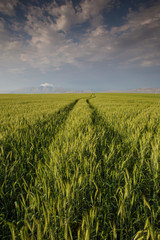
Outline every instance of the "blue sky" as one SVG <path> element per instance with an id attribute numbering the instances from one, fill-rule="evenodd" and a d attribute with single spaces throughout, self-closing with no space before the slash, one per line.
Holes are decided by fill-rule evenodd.
<path id="1" fill-rule="evenodd" d="M 160 88 L 160 1 L 148 0 L 90 0 L 61 1 L 47 0 L 0 0 L 0 93 L 9 92 L 16 89 L 28 87 L 37 87 L 44 83 L 47 83 L 57 87 L 73 89 L 111 90 L 125 90 L 135 88 L 145 88 L 147 87 Z"/>

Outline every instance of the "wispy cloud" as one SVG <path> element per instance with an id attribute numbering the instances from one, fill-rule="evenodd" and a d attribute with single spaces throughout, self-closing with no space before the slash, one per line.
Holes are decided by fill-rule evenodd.
<path id="1" fill-rule="evenodd" d="M 8 72 L 12 73 L 13 74 L 23 74 L 25 70 L 24 68 L 11 68 L 7 70 L 9 71 Z"/>

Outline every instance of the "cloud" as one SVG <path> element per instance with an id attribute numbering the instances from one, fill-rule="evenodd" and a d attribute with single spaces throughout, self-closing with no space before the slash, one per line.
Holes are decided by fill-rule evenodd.
<path id="1" fill-rule="evenodd" d="M 10 68 L 12 69 L 8 69 L 8 73 L 9 72 L 13 74 L 20 74 L 24 73 L 25 69 L 23 68 Z"/>
<path id="2" fill-rule="evenodd" d="M 115 0 L 83 0 L 79 5 L 74 8 L 72 2 L 73 1 L 66 1 L 66 5 L 59 6 L 54 2 L 53 4 L 49 5 L 47 9 L 49 14 L 54 17 L 54 19 L 56 23 L 56 28 L 57 30 L 61 30 L 65 32 L 69 30 L 74 25 L 81 24 L 87 22 L 88 20 L 92 27 L 95 27 L 103 23 L 103 17 L 101 11 L 105 9 L 107 11 L 109 11 L 112 7 L 115 2 Z"/>
<path id="3" fill-rule="evenodd" d="M 27 47 L 23 47 L 23 49 L 20 55 L 20 60 L 25 63 L 28 64 L 34 68 L 40 69 L 43 72 L 50 70 L 59 70 L 66 64 L 80 67 L 83 63 L 95 58 L 94 53 L 98 54 L 97 59 L 101 59 L 100 55 L 103 50 L 98 53 L 97 50 L 90 45 L 90 36 L 89 36 L 92 31 L 92 29 L 96 29 L 97 36 L 101 34 L 97 32 L 102 29 L 101 24 L 102 18 L 101 11 L 105 8 L 109 10 L 111 7 L 114 1 L 109 0 L 107 1 L 102 0 L 98 1 L 88 0 L 84 0 L 78 8 L 74 8 L 71 1 L 66 2 L 66 4 L 59 7 L 55 2 L 43 8 L 31 6 L 26 17 L 27 17 L 27 21 L 24 28 L 28 36 L 30 36 L 30 40 L 27 41 Z M 81 36 L 81 34 L 77 37 L 79 41 L 74 41 L 72 37 L 75 33 L 70 30 L 72 26 L 78 24 L 82 24 L 87 21 L 91 21 L 91 25 L 89 29 L 85 29 L 85 34 Z M 100 25 L 99 27 L 92 23 L 96 20 L 93 18 L 99 18 L 100 22 L 96 21 L 96 24 Z M 88 42 L 86 38 L 86 37 L 88 37 Z M 45 12 L 48 11 L 48 14 Z"/>
<path id="4" fill-rule="evenodd" d="M 115 48 L 116 52 L 114 52 L 124 60 L 125 65 L 131 61 L 140 66 L 144 65 L 149 67 L 152 66 L 156 66 L 160 65 L 160 46 L 159 42 L 160 34 L 159 28 L 160 26 L 159 21 L 160 23 L 160 3 L 158 2 L 150 8 L 141 8 L 137 11 L 131 11 L 126 18 L 126 23 L 122 26 L 118 28 L 112 28 L 111 33 L 113 34 L 113 38 L 116 39 Z M 116 57 L 115 55 L 112 56 Z M 116 38 L 117 35 L 117 40 Z"/>
<path id="5" fill-rule="evenodd" d="M 5 21 L 4 23 L 3 19 L 0 18 L 0 50 L 3 50 L 6 45 L 7 41 L 8 43 L 9 35 L 5 28 Z"/>
<path id="6" fill-rule="evenodd" d="M 48 83 L 44 83 L 39 86 L 46 87 L 53 87 L 53 84 Z"/>
<path id="7" fill-rule="evenodd" d="M 18 2 L 18 0 L 6 0 L 4 1 L 0 1 L 0 13 L 2 13 L 6 15 L 12 16 L 15 15 L 15 11 L 14 9 Z"/>
<path id="8" fill-rule="evenodd" d="M 149 8 L 143 7 L 136 11 L 130 11 L 122 25 L 118 27 L 112 27 L 109 31 L 103 23 L 103 19 L 102 10 L 111 11 L 113 5 L 115 1 L 108 0 L 83 0 L 79 5 L 74 7 L 71 1 L 67 1 L 64 5 L 59 6 L 54 2 L 40 7 L 34 6 L 30 6 L 26 15 L 26 22 L 21 24 L 21 35 L 15 31 L 16 34 L 12 35 L 5 26 L 6 22 L 0 20 L 0 47 L 1 51 L 0 62 L 9 66 L 9 69 L 19 69 L 19 66 L 25 69 L 30 68 L 37 69 L 43 72 L 61 70 L 64 66 L 69 65 L 80 67 L 84 67 L 89 66 L 95 63 L 102 62 L 109 66 L 124 67 L 130 67 L 134 66 L 143 67 L 160 66 L 160 46 L 159 42 L 160 36 L 159 26 L 160 16 L 160 3 L 158 2 Z M 83 27 L 83 31 L 75 32 L 71 29 L 75 26 L 80 29 L 81 24 Z M 11 25 L 16 30 L 17 21 Z M 22 37 L 23 35 L 27 37 Z"/>

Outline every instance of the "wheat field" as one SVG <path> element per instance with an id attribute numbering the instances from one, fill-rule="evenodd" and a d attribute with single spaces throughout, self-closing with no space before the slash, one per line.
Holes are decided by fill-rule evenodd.
<path id="1" fill-rule="evenodd" d="M 5 240 L 83 240 L 147 240 L 160 240 L 160 95 L 148 94 L 97 94 L 48 94 L 40 95 L 0 95 L 0 181 L 0 239 Z"/>

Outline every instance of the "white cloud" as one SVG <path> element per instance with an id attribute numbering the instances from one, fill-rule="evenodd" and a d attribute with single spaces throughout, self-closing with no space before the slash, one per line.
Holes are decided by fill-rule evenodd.
<path id="1" fill-rule="evenodd" d="M 39 86 L 46 87 L 53 87 L 53 84 L 48 83 L 44 83 Z"/>

